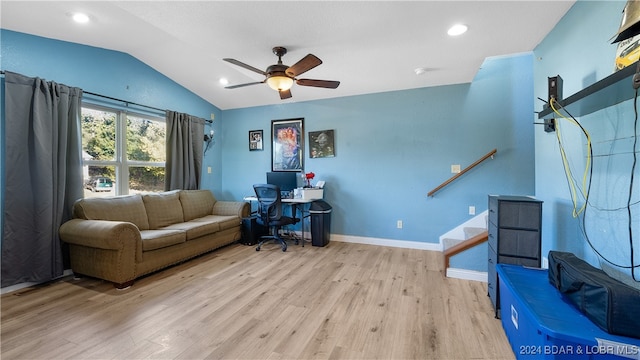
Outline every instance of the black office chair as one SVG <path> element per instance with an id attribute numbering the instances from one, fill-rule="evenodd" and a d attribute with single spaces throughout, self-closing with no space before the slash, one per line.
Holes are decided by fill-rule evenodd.
<path id="1" fill-rule="evenodd" d="M 299 219 L 292 217 L 284 216 L 280 189 L 278 186 L 269 184 L 256 184 L 253 185 L 258 201 L 257 222 L 262 225 L 269 228 L 270 235 L 262 236 L 260 243 L 256 246 L 256 251 L 260 251 L 261 246 L 267 241 L 272 240 L 278 241 L 281 245 L 283 252 L 287 250 L 287 246 L 286 242 L 279 234 L 280 228 L 287 225 L 292 225 L 298 223 Z"/>

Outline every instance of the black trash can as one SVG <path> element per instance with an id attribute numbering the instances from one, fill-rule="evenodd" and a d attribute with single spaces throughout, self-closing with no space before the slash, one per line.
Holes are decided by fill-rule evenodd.
<path id="1" fill-rule="evenodd" d="M 255 245 L 259 243 L 262 236 L 269 234 L 269 229 L 266 227 L 257 223 L 257 218 L 254 216 L 246 218 L 242 218 L 242 236 L 239 243 L 246 245 Z"/>
<path id="2" fill-rule="evenodd" d="M 312 246 L 317 246 L 322 247 L 328 244 L 330 235 L 331 214 L 332 208 L 328 203 L 322 200 L 315 200 L 310 205 L 309 211 L 311 219 L 311 228 Z"/>

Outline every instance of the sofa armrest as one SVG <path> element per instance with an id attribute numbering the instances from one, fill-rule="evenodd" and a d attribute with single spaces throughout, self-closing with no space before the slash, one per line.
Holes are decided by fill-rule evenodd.
<path id="1" fill-rule="evenodd" d="M 59 232 L 60 238 L 67 243 L 89 247 L 110 250 L 118 250 L 135 249 L 135 258 L 137 262 L 142 261 L 142 242 L 138 227 L 129 222 L 98 220 L 73 219 L 66 222 L 60 227 Z M 133 248 L 130 243 L 134 244 Z"/>
<path id="2" fill-rule="evenodd" d="M 212 215 L 234 215 L 240 218 L 250 217 L 250 207 L 249 203 L 245 202 L 227 201 L 217 201 L 214 205 Z"/>

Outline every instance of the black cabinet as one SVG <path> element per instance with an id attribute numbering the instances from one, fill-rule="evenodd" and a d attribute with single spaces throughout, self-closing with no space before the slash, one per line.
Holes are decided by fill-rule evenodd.
<path id="1" fill-rule="evenodd" d="M 534 267 L 541 267 L 541 229 L 542 201 L 526 196 L 489 195 L 488 248 L 488 292 L 497 318 L 500 310 L 498 287 L 498 279 L 495 264 L 502 263 Z"/>

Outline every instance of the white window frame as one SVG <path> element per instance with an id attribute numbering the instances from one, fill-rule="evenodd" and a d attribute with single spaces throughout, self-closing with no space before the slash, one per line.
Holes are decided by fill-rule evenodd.
<path id="1" fill-rule="evenodd" d="M 144 166 L 162 167 L 166 169 L 166 162 L 150 162 L 130 160 L 127 159 L 127 146 L 126 135 L 127 131 L 126 124 L 127 116 L 139 117 L 153 121 L 165 123 L 166 129 L 166 118 L 124 110 L 112 107 L 104 106 L 82 102 L 82 109 L 89 109 L 99 111 L 112 112 L 116 114 L 115 133 L 116 133 L 115 146 L 115 160 L 83 160 L 83 166 L 114 166 L 116 175 L 115 184 L 115 195 L 124 195 L 129 194 L 129 167 Z"/>

